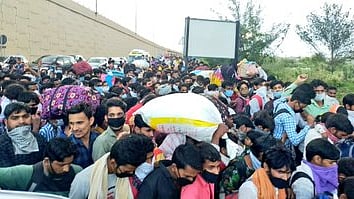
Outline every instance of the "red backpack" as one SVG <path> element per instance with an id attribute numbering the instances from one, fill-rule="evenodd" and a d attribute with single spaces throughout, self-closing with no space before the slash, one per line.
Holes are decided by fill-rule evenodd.
<path id="1" fill-rule="evenodd" d="M 264 109 L 263 108 L 263 100 L 261 96 L 257 94 L 253 95 L 249 101 L 247 103 L 245 107 L 245 113 L 249 116 L 251 116 L 250 111 L 250 106 L 249 102 L 253 99 L 256 99 L 259 105 L 260 110 Z"/>

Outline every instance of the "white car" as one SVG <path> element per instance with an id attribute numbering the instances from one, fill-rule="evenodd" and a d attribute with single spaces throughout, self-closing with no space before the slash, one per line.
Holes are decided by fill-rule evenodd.
<path id="1" fill-rule="evenodd" d="M 106 57 L 91 57 L 87 62 L 91 65 L 92 69 L 96 69 L 108 64 L 108 58 Z"/>
<path id="2" fill-rule="evenodd" d="M 18 58 L 20 58 L 23 63 L 27 64 L 29 63 L 26 57 L 22 55 L 10 55 L 3 61 L 2 65 L 2 69 L 6 71 L 6 70 L 10 70 L 10 65 L 16 64 L 17 57 Z"/>
<path id="3" fill-rule="evenodd" d="M 0 198 L 3 199 L 69 199 L 66 197 L 55 195 L 42 193 L 32 192 L 18 191 L 0 190 Z"/>
<path id="4" fill-rule="evenodd" d="M 12 58 L 14 58 L 16 60 L 18 57 L 21 58 L 21 61 L 26 64 L 28 64 L 28 61 L 26 57 L 22 55 L 9 55 L 4 61 L 3 63 L 7 64 L 10 60 Z"/>
<path id="5" fill-rule="evenodd" d="M 140 60 L 135 60 L 132 62 L 135 66 L 139 68 L 144 69 L 148 68 L 150 65 L 147 61 L 143 59 L 138 59 Z"/>
<path id="6" fill-rule="evenodd" d="M 114 60 L 115 64 L 119 64 L 120 62 L 121 60 L 123 63 L 128 61 L 127 60 L 125 57 L 110 57 Z"/>

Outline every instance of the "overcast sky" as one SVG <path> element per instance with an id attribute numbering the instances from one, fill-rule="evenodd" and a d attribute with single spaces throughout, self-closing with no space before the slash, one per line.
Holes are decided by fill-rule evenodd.
<path id="1" fill-rule="evenodd" d="M 136 0 L 97 0 L 98 13 L 135 32 L 135 27 L 137 27 L 137 34 L 161 45 L 182 52 L 182 45 L 181 41 L 184 33 L 184 29 L 185 17 L 189 16 L 193 18 L 210 19 L 218 19 L 218 15 L 210 10 L 213 9 L 225 14 L 225 16 L 229 15 L 229 11 L 227 8 L 227 0 Z M 264 19 L 264 29 L 269 29 L 273 23 L 286 22 L 292 25 L 285 40 L 278 50 L 276 54 L 280 56 L 306 56 L 312 54 L 310 48 L 301 41 L 295 32 L 295 25 L 298 24 L 302 25 L 306 23 L 306 16 L 313 11 L 319 11 L 320 7 L 326 2 L 331 3 L 343 4 L 344 11 L 354 8 L 354 0 L 262 0 L 255 0 L 253 1 L 259 3 L 262 9 L 261 17 Z M 72 0 L 94 11 L 95 9 L 96 0 Z"/>

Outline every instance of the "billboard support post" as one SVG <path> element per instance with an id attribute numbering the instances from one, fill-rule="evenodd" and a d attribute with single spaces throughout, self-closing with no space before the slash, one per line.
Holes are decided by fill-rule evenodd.
<path id="1" fill-rule="evenodd" d="M 185 22 L 185 32 L 184 36 L 185 34 L 184 41 L 184 60 L 186 68 L 188 68 L 188 52 L 189 36 L 189 29 L 190 21 L 190 17 L 186 17 Z"/>
<path id="2" fill-rule="evenodd" d="M 235 55 L 234 60 L 235 68 L 237 71 L 237 65 L 239 57 L 239 53 L 240 41 L 240 22 L 238 19 L 236 22 L 235 43 Z"/>

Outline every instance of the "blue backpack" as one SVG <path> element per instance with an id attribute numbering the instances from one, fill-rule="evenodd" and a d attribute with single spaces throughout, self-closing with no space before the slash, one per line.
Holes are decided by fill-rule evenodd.
<path id="1" fill-rule="evenodd" d="M 338 143 L 337 146 L 339 149 L 341 153 L 340 152 L 342 158 L 343 157 L 352 157 L 350 158 L 354 157 L 354 140 L 352 139 L 348 139 L 341 143 Z"/>

